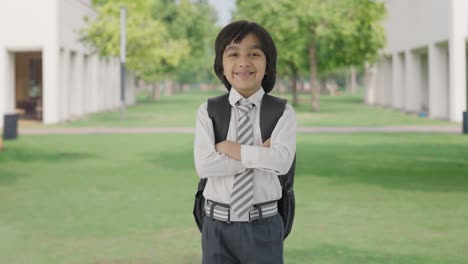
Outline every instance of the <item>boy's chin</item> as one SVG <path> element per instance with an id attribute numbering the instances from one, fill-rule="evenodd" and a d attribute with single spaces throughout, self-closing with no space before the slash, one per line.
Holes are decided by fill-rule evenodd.
<path id="1" fill-rule="evenodd" d="M 245 85 L 231 86 L 233 87 L 238 91 L 256 91 L 260 89 L 261 89 L 261 84 L 259 85 Z"/>
<path id="2" fill-rule="evenodd" d="M 261 87 L 261 86 L 257 87 L 233 87 L 238 93 L 245 96 L 246 95 L 250 96 L 251 95 L 255 93 L 262 88 Z"/>

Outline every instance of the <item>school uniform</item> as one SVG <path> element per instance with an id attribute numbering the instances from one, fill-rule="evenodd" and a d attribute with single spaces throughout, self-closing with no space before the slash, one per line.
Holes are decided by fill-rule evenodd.
<path id="1" fill-rule="evenodd" d="M 204 103 L 198 108 L 195 133 L 194 154 L 196 171 L 200 178 L 208 178 L 203 194 L 207 202 L 205 209 L 207 215 L 203 222 L 202 244 L 204 264 L 227 263 L 253 264 L 270 263 L 283 263 L 283 221 L 277 210 L 275 201 L 281 198 L 281 186 L 278 179 L 278 175 L 286 174 L 290 168 L 296 153 L 296 120 L 294 110 L 288 103 L 271 136 L 271 148 L 262 147 L 260 124 L 260 110 L 264 93 L 262 88 L 247 99 L 254 107 L 247 113 L 253 129 L 253 145 L 241 145 L 241 161 L 234 160 L 226 155 L 216 152 L 213 125 L 207 111 L 207 102 Z M 249 212 L 240 217 L 229 208 L 235 175 L 243 172 L 252 168 L 253 180 L 253 200 L 254 208 Z M 239 116 L 243 114 L 238 106 L 238 102 L 246 100 L 232 87 L 229 96 L 229 102 L 231 106 L 231 117 L 226 140 L 236 142 Z"/>

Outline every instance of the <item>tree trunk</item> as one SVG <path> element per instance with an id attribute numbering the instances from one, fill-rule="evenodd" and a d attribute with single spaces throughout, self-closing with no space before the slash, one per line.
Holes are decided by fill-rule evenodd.
<path id="1" fill-rule="evenodd" d="M 152 84 L 152 99 L 155 101 L 159 101 L 160 99 L 160 87 L 159 83 L 156 82 Z"/>
<path id="2" fill-rule="evenodd" d="M 285 92 L 285 88 L 283 84 L 278 77 L 277 81 L 278 83 L 278 87 L 277 91 L 280 97 L 282 97 L 283 96 Z"/>
<path id="3" fill-rule="evenodd" d="M 310 72 L 311 93 L 311 110 L 314 111 L 318 111 L 319 109 L 319 95 L 320 91 L 317 78 L 317 64 L 318 64 L 316 56 L 316 52 L 315 41 L 312 41 L 309 48 L 309 58 L 310 66 L 311 74 Z"/>
<path id="4" fill-rule="evenodd" d="M 357 84 L 356 73 L 356 69 L 354 65 L 352 65 L 351 68 L 351 93 L 354 94 L 356 93 L 357 89 Z"/>
<path id="5" fill-rule="evenodd" d="M 173 81 L 171 79 L 167 78 L 164 83 L 165 88 L 164 90 L 164 94 L 168 96 L 170 96 L 174 94 L 174 88 Z"/>
<path id="6" fill-rule="evenodd" d="M 351 93 L 351 71 L 347 69 L 345 71 L 345 92 L 347 93 Z"/>
<path id="7" fill-rule="evenodd" d="M 298 105 L 297 87 L 298 71 L 294 64 L 290 63 L 291 73 L 291 81 L 290 79 L 291 90 L 293 94 L 293 105 L 296 106 Z"/>
<path id="8" fill-rule="evenodd" d="M 280 78 L 278 74 L 276 76 L 275 84 L 273 90 L 270 92 L 273 94 L 278 94 L 280 90 Z"/>
<path id="9" fill-rule="evenodd" d="M 175 91 L 176 94 L 180 93 L 182 90 L 182 84 L 180 82 L 176 81 L 174 81 Z"/>

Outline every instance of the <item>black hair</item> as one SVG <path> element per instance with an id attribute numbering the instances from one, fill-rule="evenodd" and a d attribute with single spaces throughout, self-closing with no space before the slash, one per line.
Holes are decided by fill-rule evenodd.
<path id="1" fill-rule="evenodd" d="M 276 81 L 276 73 L 277 51 L 273 40 L 268 32 L 260 25 L 254 22 L 243 20 L 239 20 L 229 24 L 222 29 L 215 40 L 215 49 L 214 70 L 219 79 L 222 81 L 226 88 L 230 91 L 232 85 L 228 81 L 224 75 L 223 62 L 223 54 L 227 46 L 233 42 L 236 43 L 240 43 L 244 37 L 250 33 L 252 33 L 257 37 L 260 48 L 265 55 L 266 59 L 266 65 L 265 74 L 262 81 L 262 86 L 265 92 L 268 93 L 273 89 Z"/>

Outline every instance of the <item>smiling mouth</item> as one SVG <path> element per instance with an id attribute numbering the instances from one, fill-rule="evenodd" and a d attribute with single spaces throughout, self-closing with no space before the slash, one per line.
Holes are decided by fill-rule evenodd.
<path id="1" fill-rule="evenodd" d="M 243 77 L 253 75 L 253 72 L 240 72 L 236 73 L 236 75 Z"/>

